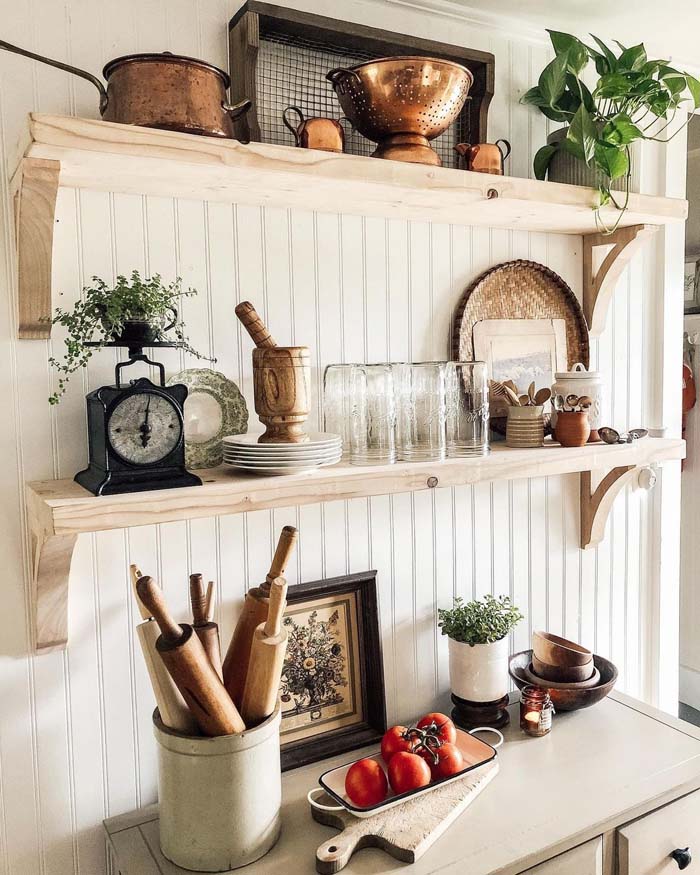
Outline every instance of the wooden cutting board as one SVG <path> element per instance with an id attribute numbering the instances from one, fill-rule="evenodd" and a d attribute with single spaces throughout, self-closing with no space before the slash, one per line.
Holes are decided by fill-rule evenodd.
<path id="1" fill-rule="evenodd" d="M 499 767 L 497 759 L 470 773 L 466 777 L 382 813 L 366 818 L 358 818 L 346 811 L 328 812 L 311 807 L 312 817 L 320 823 L 340 829 L 340 833 L 320 846 L 316 855 L 316 870 L 323 875 L 332 875 L 343 869 L 355 851 L 365 847 L 379 847 L 401 862 L 415 863 L 471 803 L 496 775 Z M 335 804 L 330 797 L 322 796 L 317 800 L 323 804 Z"/>

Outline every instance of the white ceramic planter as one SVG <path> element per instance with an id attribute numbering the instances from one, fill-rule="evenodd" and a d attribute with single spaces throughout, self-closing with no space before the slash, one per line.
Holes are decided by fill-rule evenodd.
<path id="1" fill-rule="evenodd" d="M 164 726 L 156 710 L 153 719 L 155 736 L 158 743 L 160 838 L 161 849 L 165 857 L 181 868 L 201 872 L 224 872 L 249 864 L 264 855 L 276 843 L 280 830 L 281 782 L 279 732 L 281 713 L 278 708 L 272 716 L 258 726 L 237 735 L 210 738 L 182 736 Z"/>
<path id="2" fill-rule="evenodd" d="M 449 669 L 452 692 L 459 698 L 472 702 L 493 702 L 502 698 L 508 691 L 508 668 L 509 648 L 508 635 L 495 643 L 470 645 L 449 638 Z"/>

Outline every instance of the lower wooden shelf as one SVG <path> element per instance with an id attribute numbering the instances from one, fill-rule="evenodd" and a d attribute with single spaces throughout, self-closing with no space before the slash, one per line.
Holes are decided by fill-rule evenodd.
<path id="1" fill-rule="evenodd" d="M 453 459 L 430 463 L 400 463 L 384 466 L 360 467 L 342 464 L 312 472 L 281 477 L 258 477 L 223 468 L 199 471 L 204 485 L 197 487 L 95 497 L 71 480 L 40 481 L 27 484 L 27 506 L 32 539 L 36 620 L 36 647 L 43 650 L 66 646 L 68 634 L 68 581 L 72 554 L 78 534 L 232 514 L 262 509 L 400 493 L 482 482 L 578 473 L 588 474 L 587 489 L 582 496 L 583 547 L 591 545 L 590 533 L 602 535 L 611 501 L 602 500 L 612 482 L 590 496 L 590 472 L 624 468 L 625 472 L 669 460 L 678 460 L 685 456 L 685 442 L 679 439 L 647 438 L 632 444 L 611 446 L 599 444 L 578 448 L 563 448 L 553 443 L 538 449 L 517 450 L 496 444 L 489 456 L 475 459 Z"/>

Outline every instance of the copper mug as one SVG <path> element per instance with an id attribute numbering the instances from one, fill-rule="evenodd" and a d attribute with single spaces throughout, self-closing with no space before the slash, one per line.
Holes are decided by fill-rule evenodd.
<path id="1" fill-rule="evenodd" d="M 295 145 L 302 148 L 341 153 L 344 148 L 345 135 L 340 121 L 332 118 L 320 117 L 305 118 L 303 112 L 297 106 L 289 106 L 282 113 L 284 123 L 294 137 Z M 297 125 L 293 124 L 289 117 L 292 112 L 297 115 Z"/>
<path id="2" fill-rule="evenodd" d="M 460 157 L 465 169 L 472 171 L 500 175 L 504 175 L 504 163 L 511 151 L 511 144 L 506 139 L 499 139 L 493 144 L 487 143 L 472 145 L 464 143 L 455 146 L 454 150 Z M 498 145 L 502 143 L 504 145 L 503 149 Z"/>

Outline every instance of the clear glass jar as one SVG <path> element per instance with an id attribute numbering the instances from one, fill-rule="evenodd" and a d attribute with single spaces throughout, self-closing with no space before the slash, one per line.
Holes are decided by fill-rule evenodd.
<path id="1" fill-rule="evenodd" d="M 397 437 L 399 458 L 405 461 L 440 461 L 446 457 L 446 401 L 445 388 L 446 362 L 423 362 L 408 364 L 395 364 L 393 368 L 396 384 L 397 406 Z"/>
<path id="2" fill-rule="evenodd" d="M 351 413 L 350 409 L 352 384 L 352 370 L 358 366 L 354 364 L 330 364 L 325 368 L 323 380 L 323 431 L 340 435 L 342 440 L 343 454 L 343 459 L 348 459 L 350 455 L 351 439 Z"/>
<path id="3" fill-rule="evenodd" d="M 349 404 L 350 434 L 350 463 L 357 465 L 388 464 L 396 461 L 396 412 L 393 370 L 390 364 L 355 365 L 350 376 Z"/>
<path id="4" fill-rule="evenodd" d="M 489 395 L 486 362 L 448 362 L 446 366 L 446 436 L 447 456 L 454 457 L 483 456 L 489 454 Z"/>
<path id="5" fill-rule="evenodd" d="M 520 713 L 520 728 L 529 735 L 535 737 L 541 737 L 547 735 L 551 730 L 554 709 L 549 692 L 545 689 L 535 686 L 526 686 L 521 690 Z"/>

